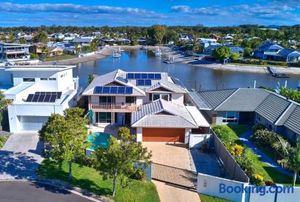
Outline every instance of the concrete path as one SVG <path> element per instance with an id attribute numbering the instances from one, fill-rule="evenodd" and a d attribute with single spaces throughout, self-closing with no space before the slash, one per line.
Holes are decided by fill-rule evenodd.
<path id="1" fill-rule="evenodd" d="M 25 179 L 35 179 L 36 177 L 35 172 L 39 165 L 43 159 L 41 156 L 43 146 L 39 139 L 38 134 L 33 134 L 28 133 L 24 134 L 15 134 L 11 135 L 7 141 L 4 146 L 0 151 L 0 180 Z"/>
<path id="2" fill-rule="evenodd" d="M 167 184 L 163 182 L 153 180 L 153 182 L 156 186 L 160 199 L 161 202 L 200 202 L 200 200 L 199 195 L 195 192 L 184 189 Z"/>
<path id="3" fill-rule="evenodd" d="M 239 137 L 241 138 L 239 138 L 243 143 L 245 145 L 255 153 L 260 159 L 263 162 L 271 167 L 275 168 L 278 171 L 284 174 L 291 176 L 293 175 L 292 172 L 289 171 L 283 168 L 276 162 L 272 159 L 270 158 L 264 153 L 260 150 L 250 141 L 249 140 L 252 134 L 252 131 L 248 131 L 246 132 Z"/>

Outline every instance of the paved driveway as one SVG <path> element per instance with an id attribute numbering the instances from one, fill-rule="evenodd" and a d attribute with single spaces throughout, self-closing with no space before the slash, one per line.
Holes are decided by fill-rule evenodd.
<path id="1" fill-rule="evenodd" d="M 190 159 L 189 151 L 185 146 L 184 144 L 180 143 L 176 143 L 154 142 L 143 142 L 143 146 L 148 148 L 148 150 L 152 151 L 152 161 L 155 163 L 171 166 L 178 168 L 180 168 L 190 170 L 194 166 L 191 166 L 192 161 Z"/>
<path id="2" fill-rule="evenodd" d="M 152 151 L 152 161 L 155 163 L 161 164 L 178 168 L 184 169 L 191 170 L 192 166 L 192 162 L 190 156 L 189 151 L 184 145 L 180 143 L 176 143 L 152 142 L 143 142 L 143 146 L 147 148 Z M 198 202 L 200 201 L 199 197 L 197 193 L 189 190 L 171 185 L 171 184 L 153 180 L 153 181 L 156 186 L 161 202 L 181 202 L 185 201 L 192 202 Z M 172 176 L 175 177 L 180 178 L 180 176 Z"/>
<path id="3" fill-rule="evenodd" d="M 42 151 L 42 143 L 40 142 L 37 134 L 25 133 L 27 134 L 15 134 L 11 135 L 4 146 L 0 151 L 0 180 L 15 179 L 34 179 L 36 176 L 35 171 L 42 160 L 42 158 L 40 155 Z"/>
<path id="4" fill-rule="evenodd" d="M 54 201 L 61 202 L 90 202 L 90 200 L 74 194 L 68 191 L 58 189 L 58 188 L 30 182 L 0 182 L 0 201 L 3 202 L 56 202 Z"/>

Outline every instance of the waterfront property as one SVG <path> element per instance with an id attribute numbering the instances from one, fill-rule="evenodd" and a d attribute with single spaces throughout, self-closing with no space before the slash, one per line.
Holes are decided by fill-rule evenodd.
<path id="1" fill-rule="evenodd" d="M 206 116 L 209 120 L 210 123 L 219 125 L 222 124 L 262 124 L 267 128 L 281 134 L 295 143 L 300 135 L 300 105 L 297 103 L 275 93 L 263 89 L 251 88 L 240 88 L 238 89 L 230 89 L 209 91 L 193 92 L 190 93 L 190 98 L 193 102 Z"/>
<path id="2" fill-rule="evenodd" d="M 1 42 L 0 45 L 0 62 L 13 62 L 26 61 L 30 59 L 29 49 L 30 45 L 23 44 L 9 43 L 5 43 Z"/>
<path id="3" fill-rule="evenodd" d="M 62 114 L 65 109 L 76 105 L 76 101 L 75 96 L 77 95 L 78 83 L 78 78 L 73 78 L 73 72 L 72 70 L 73 66 L 62 66 L 37 65 L 33 66 L 9 66 L 4 68 L 0 73 L 8 75 L 12 80 L 13 86 L 4 92 L 6 99 L 13 101 L 8 107 L 8 112 L 10 132 L 16 133 L 17 132 L 35 132 L 41 129 L 43 125 L 48 119 L 49 116 L 53 113 L 57 113 Z"/>
<path id="4" fill-rule="evenodd" d="M 126 72 L 118 69 L 112 72 L 96 77 L 82 94 L 88 97 L 88 108 L 94 112 L 93 124 L 101 126 L 113 125 L 117 125 L 121 126 L 126 125 L 136 129 L 137 135 L 137 141 L 164 141 L 183 142 L 187 143 L 189 135 L 193 129 L 197 131 L 198 127 L 203 127 L 200 131 L 205 132 L 209 129 L 209 125 L 204 118 L 202 122 L 196 121 L 196 117 L 202 116 L 196 107 L 189 107 L 185 106 L 185 98 L 188 92 L 185 88 L 177 84 L 166 72 Z"/>

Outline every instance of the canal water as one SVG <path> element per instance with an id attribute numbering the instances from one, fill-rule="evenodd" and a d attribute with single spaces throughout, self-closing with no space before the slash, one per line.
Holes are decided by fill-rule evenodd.
<path id="1" fill-rule="evenodd" d="M 121 58 L 113 58 L 109 56 L 105 58 L 90 62 L 82 63 L 78 65 L 78 68 L 74 69 L 74 74 L 80 78 L 80 86 L 84 88 L 87 84 L 89 74 L 95 74 L 100 75 L 114 70 L 118 68 L 127 71 L 148 71 L 152 72 L 159 71 L 167 72 L 172 76 L 181 80 L 186 87 L 198 90 L 211 90 L 228 88 L 249 87 L 253 87 L 255 80 L 257 84 L 257 87 L 262 86 L 275 88 L 280 84 L 282 87 L 287 79 L 288 87 L 293 88 L 299 87 L 300 76 L 291 76 L 291 78 L 283 79 L 275 78 L 267 74 L 262 74 L 241 72 L 237 72 L 217 70 L 201 67 L 197 67 L 187 64 L 175 63 L 177 64 L 166 64 L 159 58 L 155 57 L 151 51 L 139 50 L 131 50 L 123 52 Z"/>

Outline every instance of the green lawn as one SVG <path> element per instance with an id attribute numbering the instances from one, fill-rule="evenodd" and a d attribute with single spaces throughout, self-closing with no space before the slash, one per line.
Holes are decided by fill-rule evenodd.
<path id="1" fill-rule="evenodd" d="M 58 56 L 48 57 L 44 60 L 46 61 L 56 61 L 70 59 L 77 58 L 77 55 L 74 55 L 65 54 Z"/>
<path id="2" fill-rule="evenodd" d="M 0 136 L 0 149 L 3 147 L 8 138 L 7 136 Z"/>
<path id="3" fill-rule="evenodd" d="M 201 202 L 231 202 L 228 200 L 219 198 L 206 195 L 202 194 L 199 194 Z"/>
<path id="4" fill-rule="evenodd" d="M 74 163 L 73 166 L 73 176 L 72 185 L 88 190 L 95 193 L 99 195 L 104 195 L 112 198 L 112 180 L 103 180 L 101 175 L 94 169 L 89 167 L 81 166 Z M 141 202 L 139 201 L 148 202 L 160 202 L 159 197 L 155 186 L 152 182 L 144 181 L 132 180 L 127 187 L 121 189 L 121 186 L 118 182 L 116 198 L 115 196 L 113 199 L 118 202 Z M 67 171 L 68 171 L 68 167 L 66 162 L 64 162 L 60 170 L 58 165 L 52 161 L 44 160 L 42 164 L 38 170 L 38 175 L 43 176 L 50 179 L 57 179 L 67 181 L 68 176 Z"/>
<path id="5" fill-rule="evenodd" d="M 256 174 L 259 174 L 263 176 L 265 181 L 272 181 L 276 183 L 282 184 L 291 185 L 292 181 L 292 177 L 288 176 L 277 171 L 277 170 L 262 162 L 257 155 L 250 151 L 250 155 L 252 160 L 253 160 L 253 164 L 255 171 Z M 239 136 L 247 130 L 247 126 L 240 125 L 230 126 L 225 125 L 219 126 L 213 126 L 213 129 L 220 139 L 225 145 L 229 145 L 231 143 L 239 144 L 242 145 L 241 141 L 239 140 Z M 296 185 L 300 185 L 300 181 L 298 180 Z"/>

